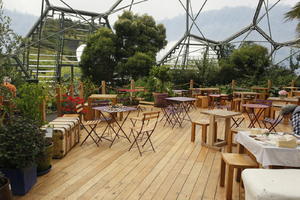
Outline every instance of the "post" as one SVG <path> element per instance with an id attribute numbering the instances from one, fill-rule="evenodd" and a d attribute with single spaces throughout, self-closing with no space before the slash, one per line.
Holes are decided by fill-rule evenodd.
<path id="1" fill-rule="evenodd" d="M 272 81 L 270 80 L 268 80 L 267 86 L 268 84 L 268 89 L 271 89 L 272 85 Z"/>
<path id="2" fill-rule="evenodd" d="M 107 82 L 103 81 L 101 83 L 101 92 L 102 94 L 106 94 L 106 83 Z"/>
<path id="3" fill-rule="evenodd" d="M 58 113 L 56 114 L 59 116 L 61 116 L 61 105 L 62 97 L 60 85 L 57 87 L 56 88 L 56 96 L 57 110 Z"/>
<path id="4" fill-rule="evenodd" d="M 231 85 L 232 90 L 234 90 L 236 86 L 236 81 L 234 80 L 232 80 Z"/>
<path id="5" fill-rule="evenodd" d="M 194 80 L 190 80 L 190 89 L 193 89 L 194 87 Z"/>
<path id="6" fill-rule="evenodd" d="M 72 97 L 74 97 L 74 88 L 73 81 L 70 85 L 69 90 L 71 98 Z"/>
<path id="7" fill-rule="evenodd" d="M 295 80 L 292 80 L 291 85 L 291 87 L 295 87 Z"/>
<path id="8" fill-rule="evenodd" d="M 135 82 L 136 81 L 132 80 L 130 82 L 130 88 L 131 90 L 135 89 Z M 133 93 L 133 92 L 130 92 L 130 98 L 132 101 Z"/>
<path id="9" fill-rule="evenodd" d="M 42 122 L 45 122 L 46 120 L 46 100 L 43 100 L 40 106 L 41 118 Z"/>
<path id="10" fill-rule="evenodd" d="M 78 89 L 79 91 L 79 97 L 83 99 L 84 97 L 84 88 L 83 81 L 82 83 L 80 80 Z"/>

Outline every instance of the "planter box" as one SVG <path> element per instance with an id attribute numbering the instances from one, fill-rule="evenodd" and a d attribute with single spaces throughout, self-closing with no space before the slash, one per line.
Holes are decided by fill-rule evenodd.
<path id="1" fill-rule="evenodd" d="M 1 169 L 1 170 L 5 175 L 10 180 L 13 194 L 16 195 L 25 195 L 32 187 L 36 182 L 37 180 L 37 172 L 36 166 L 34 166 L 30 167 L 21 169 Z"/>

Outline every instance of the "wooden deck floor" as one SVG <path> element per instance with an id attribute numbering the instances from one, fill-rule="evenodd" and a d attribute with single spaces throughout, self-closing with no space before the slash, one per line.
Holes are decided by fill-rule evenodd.
<path id="1" fill-rule="evenodd" d="M 190 143 L 190 136 L 191 124 L 187 122 L 183 123 L 183 127 L 171 129 L 168 125 L 164 127 L 161 121 L 153 137 L 153 141 L 156 152 L 149 151 L 144 152 L 141 158 L 136 148 L 128 152 L 129 144 L 125 139 L 120 139 L 109 149 L 109 142 L 103 141 L 98 148 L 90 139 L 82 146 L 77 145 L 62 160 L 54 160 L 53 168 L 48 174 L 38 178 L 38 182 L 26 196 L 15 198 L 18 199 L 38 200 L 51 199 L 59 200 L 62 199 L 103 199 L 105 200 L 116 199 L 122 200 L 149 199 L 157 200 L 166 199 L 174 200 L 225 199 L 225 192 L 224 188 L 219 187 L 220 169 L 220 153 L 201 146 L 199 134 L 196 134 L 196 143 Z M 240 192 L 239 184 L 234 183 L 233 194 L 233 199 L 243 199 L 243 191 Z M 205 116 L 199 114 L 199 110 L 194 110 L 191 114 L 192 119 L 198 119 Z M 291 130 L 288 125 L 281 125 L 278 130 Z M 222 124 L 218 129 L 219 133 L 223 131 Z"/>

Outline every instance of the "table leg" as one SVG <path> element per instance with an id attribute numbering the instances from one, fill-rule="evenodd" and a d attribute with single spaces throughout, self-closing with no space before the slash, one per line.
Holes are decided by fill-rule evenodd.
<path id="1" fill-rule="evenodd" d="M 227 143 L 228 145 L 228 140 L 229 136 L 231 133 L 231 118 L 225 118 L 225 140 Z"/>
<path id="2" fill-rule="evenodd" d="M 215 127 L 215 117 L 214 115 L 210 115 L 210 119 L 209 132 L 209 137 L 207 139 L 208 145 L 212 146 L 214 145 L 215 137 L 215 130 L 216 132 Z"/>

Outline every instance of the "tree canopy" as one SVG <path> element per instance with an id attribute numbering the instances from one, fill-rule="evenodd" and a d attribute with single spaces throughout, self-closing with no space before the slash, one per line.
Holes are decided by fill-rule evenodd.
<path id="1" fill-rule="evenodd" d="M 267 48 L 256 44 L 251 43 L 249 44 L 245 44 L 238 49 L 235 49 L 229 57 L 220 61 L 221 71 L 220 69 L 219 77 L 221 82 L 224 83 L 231 81 L 232 79 L 243 80 L 251 81 L 252 83 L 256 83 L 266 75 L 266 72 L 270 65 L 270 62 Z"/>
<path id="2" fill-rule="evenodd" d="M 84 76 L 91 76 L 94 82 L 101 80 L 111 81 L 114 73 L 123 78 L 132 78 L 136 79 L 140 77 L 149 75 L 150 70 L 155 62 L 157 52 L 167 44 L 166 37 L 166 30 L 162 24 L 157 25 L 152 17 L 147 15 L 143 15 L 141 16 L 128 11 L 125 11 L 118 19 L 115 23 L 114 26 L 115 33 L 107 28 L 101 28 L 88 39 L 87 46 L 83 53 L 80 66 L 82 67 Z"/>

